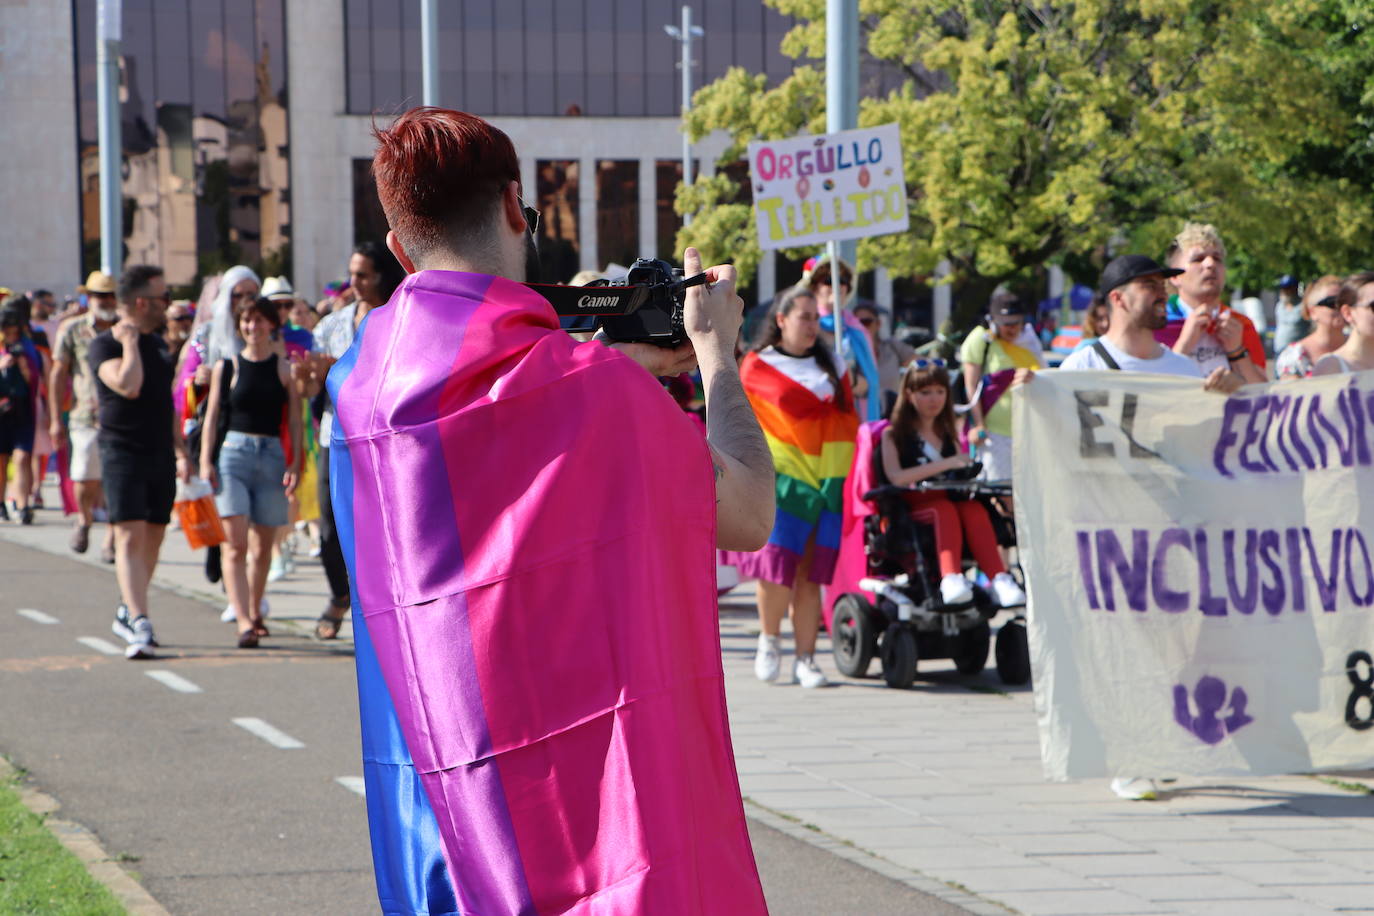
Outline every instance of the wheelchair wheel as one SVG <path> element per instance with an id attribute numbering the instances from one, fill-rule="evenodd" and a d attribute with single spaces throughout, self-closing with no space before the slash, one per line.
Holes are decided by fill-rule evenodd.
<path id="1" fill-rule="evenodd" d="M 832 642 L 835 664 L 839 671 L 847 677 L 865 677 L 877 649 L 878 634 L 873 621 L 875 612 L 870 602 L 863 596 L 853 593 L 845 593 L 836 600 L 832 616 Z"/>
<path id="2" fill-rule="evenodd" d="M 884 680 L 889 687 L 900 689 L 910 688 L 915 679 L 918 655 L 915 635 L 909 627 L 895 623 L 888 626 L 881 640 L 881 656 Z"/>
<path id="3" fill-rule="evenodd" d="M 1026 627 L 1023 619 L 1018 617 L 1008 621 L 998 631 L 995 649 L 996 665 L 1000 679 L 1007 685 L 1023 685 L 1031 680 L 1031 668 Z"/>
<path id="4" fill-rule="evenodd" d="M 959 634 L 955 639 L 953 659 L 958 672 L 963 675 L 976 675 L 984 669 L 989 651 L 991 639 L 990 625 L 984 620 L 976 626 Z"/>

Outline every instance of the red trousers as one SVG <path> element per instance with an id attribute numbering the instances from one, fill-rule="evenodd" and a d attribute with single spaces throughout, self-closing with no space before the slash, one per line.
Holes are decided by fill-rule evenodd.
<path id="1" fill-rule="evenodd" d="M 941 576 L 961 573 L 961 561 L 965 539 L 979 569 L 991 578 L 1005 570 L 987 508 L 975 500 L 952 501 L 944 492 L 915 492 L 906 497 L 916 521 L 933 526 Z"/>

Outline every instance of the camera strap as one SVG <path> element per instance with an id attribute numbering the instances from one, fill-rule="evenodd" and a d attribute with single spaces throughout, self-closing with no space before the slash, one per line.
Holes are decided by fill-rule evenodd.
<path id="1" fill-rule="evenodd" d="M 643 305 L 651 287 L 644 285 L 622 286 L 597 285 L 591 286 L 570 286 L 547 284 L 525 283 L 527 287 L 543 297 L 560 317 L 615 316 L 631 314 Z"/>

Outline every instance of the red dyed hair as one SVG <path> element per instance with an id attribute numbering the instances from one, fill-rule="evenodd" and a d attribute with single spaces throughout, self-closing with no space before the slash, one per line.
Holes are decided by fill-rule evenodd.
<path id="1" fill-rule="evenodd" d="M 419 106 L 401 115 L 388 129 L 373 129 L 379 145 L 372 165 L 378 192 L 388 223 L 412 257 L 451 247 L 487 232 L 495 202 L 510 180 L 519 181 L 519 162 L 509 136 L 477 116 L 453 110 Z"/>

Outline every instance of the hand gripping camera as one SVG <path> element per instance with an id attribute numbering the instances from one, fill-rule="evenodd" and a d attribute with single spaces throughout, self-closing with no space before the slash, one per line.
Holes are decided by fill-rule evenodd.
<path id="1" fill-rule="evenodd" d="M 618 342 L 645 342 L 670 349 L 687 341 L 684 320 L 684 302 L 687 288 L 708 282 L 705 273 L 684 280 L 682 271 L 663 260 L 642 258 L 635 261 L 623 283 L 613 283 L 603 279 L 582 287 L 530 283 L 524 284 L 545 298 L 560 317 L 591 317 L 610 340 Z"/>

